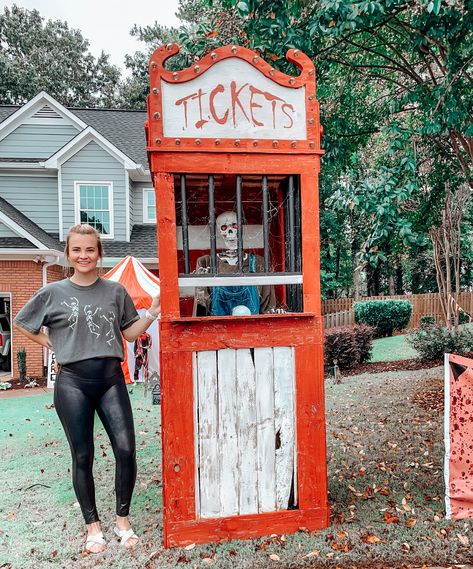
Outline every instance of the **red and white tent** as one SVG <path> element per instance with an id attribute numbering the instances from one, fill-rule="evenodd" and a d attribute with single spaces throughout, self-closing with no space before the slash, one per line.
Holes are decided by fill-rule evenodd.
<path id="1" fill-rule="evenodd" d="M 143 315 L 146 309 L 150 307 L 153 297 L 160 293 L 160 280 L 140 263 L 137 259 L 131 256 L 127 256 L 112 269 L 105 274 L 103 278 L 118 282 L 124 286 L 131 297 L 140 315 Z M 148 329 L 152 343 L 149 352 L 149 361 L 148 366 L 149 372 L 149 376 L 152 377 L 154 373 L 159 374 L 159 332 L 158 321 L 154 321 Z M 122 364 L 127 383 L 132 383 L 135 370 L 135 360 L 134 343 L 127 343 L 127 348 L 128 356 Z M 143 368 L 139 373 L 139 379 L 143 379 Z"/>

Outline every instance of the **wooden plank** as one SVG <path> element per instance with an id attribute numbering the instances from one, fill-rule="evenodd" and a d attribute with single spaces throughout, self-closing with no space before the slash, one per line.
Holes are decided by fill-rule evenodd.
<path id="1" fill-rule="evenodd" d="M 199 483 L 200 505 L 198 513 L 202 517 L 216 517 L 221 513 L 219 489 L 220 483 L 220 474 L 219 463 L 221 456 L 218 446 L 218 400 L 217 377 L 217 355 L 215 351 L 201 351 L 196 354 L 197 377 L 195 378 L 198 388 L 198 433 L 196 443 L 199 450 Z"/>
<path id="2" fill-rule="evenodd" d="M 220 496 L 220 516 L 229 516 L 238 514 L 239 503 L 238 498 L 239 490 L 237 425 L 238 419 L 236 378 L 236 351 L 232 349 L 223 349 L 217 351 L 218 373 L 218 422 L 220 482 L 219 486 Z"/>
<path id="3" fill-rule="evenodd" d="M 257 440 L 258 500 L 258 512 L 270 512 L 275 511 L 276 507 L 275 460 L 274 402 L 273 361 L 273 353 L 272 348 L 258 348 L 254 350 L 256 381 Z"/>
<path id="4" fill-rule="evenodd" d="M 238 434 L 239 440 L 238 445 L 240 478 L 239 509 L 239 514 L 253 514 L 258 512 L 258 475 L 257 468 L 256 397 L 255 366 L 249 349 L 238 349 L 236 352 L 237 380 L 238 422 Z"/>
<path id="5" fill-rule="evenodd" d="M 306 528 L 310 531 L 327 527 L 329 523 L 329 510 L 324 508 L 313 508 L 304 510 L 292 510 L 269 513 L 203 520 L 192 520 L 174 523 L 170 528 L 169 547 L 184 546 L 194 543 L 204 543 L 234 539 L 248 539 L 254 537 L 273 534 L 283 534 L 295 532 L 302 527 Z"/>
<path id="6" fill-rule="evenodd" d="M 276 453 L 276 506 L 279 511 L 288 509 L 292 483 L 297 483 L 294 479 L 295 424 L 294 391 L 295 387 L 294 350 L 288 347 L 274 347 L 273 351 L 274 373 L 275 421 Z"/>

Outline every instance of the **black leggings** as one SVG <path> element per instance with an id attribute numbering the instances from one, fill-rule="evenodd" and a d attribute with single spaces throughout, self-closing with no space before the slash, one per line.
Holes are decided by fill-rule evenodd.
<path id="1" fill-rule="evenodd" d="M 95 411 L 97 413 L 110 439 L 116 462 L 115 481 L 116 503 L 116 513 L 120 516 L 128 516 L 130 503 L 136 478 L 136 451 L 134 426 L 130 401 L 119 359 L 113 358 L 95 358 L 61 366 L 55 383 L 54 398 L 55 407 L 64 429 L 71 449 L 73 468 L 72 473 L 74 489 L 84 517 L 86 524 L 99 521 L 95 500 L 95 486 L 92 472 L 94 455 L 94 443 L 93 436 Z"/>

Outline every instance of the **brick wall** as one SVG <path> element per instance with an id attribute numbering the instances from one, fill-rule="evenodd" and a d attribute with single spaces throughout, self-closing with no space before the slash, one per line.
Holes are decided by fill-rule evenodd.
<path id="1" fill-rule="evenodd" d="M 37 290 L 43 285 L 42 264 L 31 261 L 0 261 L 0 292 L 11 293 L 12 303 L 12 319 L 19 311 L 32 295 Z M 27 372 L 30 377 L 43 376 L 43 358 L 42 347 L 29 340 L 14 328 L 12 332 L 13 378 L 19 377 L 16 358 L 16 352 L 19 347 L 24 346 L 27 352 Z M 63 279 L 63 268 L 58 266 L 52 266 L 47 269 L 47 283 Z"/>

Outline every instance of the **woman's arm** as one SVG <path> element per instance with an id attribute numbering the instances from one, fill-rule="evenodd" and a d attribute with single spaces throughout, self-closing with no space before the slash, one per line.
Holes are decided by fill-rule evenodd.
<path id="1" fill-rule="evenodd" d="M 125 339 L 129 342 L 133 342 L 142 334 L 147 330 L 153 321 L 146 317 L 147 316 L 143 316 L 135 322 L 130 326 L 124 330 L 122 330 L 122 334 Z M 151 315 L 151 316 L 156 318 L 160 315 L 161 311 L 160 306 L 160 299 L 157 295 L 153 300 L 151 307 L 148 311 Z"/>
<path id="2" fill-rule="evenodd" d="M 16 324 L 14 324 L 15 329 L 19 331 L 27 338 L 42 346 L 52 350 L 52 345 L 48 336 L 44 332 L 33 333 L 21 327 Z"/>

